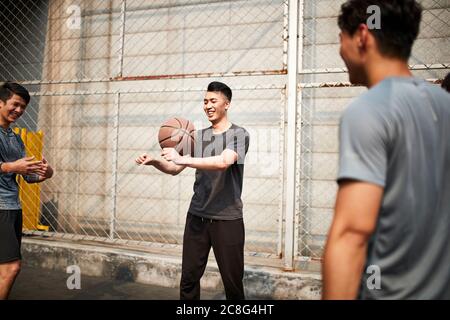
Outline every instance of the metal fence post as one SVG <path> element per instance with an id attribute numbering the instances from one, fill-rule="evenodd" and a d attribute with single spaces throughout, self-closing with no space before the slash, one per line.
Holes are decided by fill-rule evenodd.
<path id="1" fill-rule="evenodd" d="M 289 34 L 288 57 L 288 84 L 287 119 L 288 123 L 287 134 L 287 163 L 286 186 L 286 193 L 285 236 L 284 270 L 293 270 L 294 266 L 293 256 L 294 242 L 295 237 L 294 230 L 296 190 L 296 142 L 296 138 L 297 98 L 298 68 L 299 59 L 298 55 L 299 41 L 298 37 L 299 13 L 299 0 L 289 0 Z M 303 1 L 300 0 L 300 8 L 303 8 Z"/>
<path id="2" fill-rule="evenodd" d="M 114 240 L 114 236 L 116 229 L 117 199 L 117 188 L 118 160 L 118 152 L 119 148 L 118 144 L 119 136 L 119 127 L 120 105 L 120 93 L 117 93 L 115 99 L 115 110 L 113 126 L 113 139 L 112 162 L 112 177 L 111 200 L 111 208 L 110 223 L 109 238 Z M 122 78 L 123 74 L 123 62 L 125 39 L 126 8 L 126 0 L 123 0 L 121 6 L 121 18 L 120 41 L 120 46 L 118 56 L 119 61 L 118 68 L 118 72 L 117 76 Z"/>
<path id="3" fill-rule="evenodd" d="M 119 68 L 118 72 L 117 77 L 122 77 L 123 75 L 123 59 L 124 55 L 125 35 L 126 15 L 126 4 L 127 6 L 126 0 L 122 0 L 121 11 L 121 21 L 120 38 L 119 57 L 118 55 L 119 63 L 118 68 Z"/>
<path id="4" fill-rule="evenodd" d="M 119 128 L 120 106 L 120 93 L 117 93 L 115 99 L 115 104 L 114 102 L 115 110 L 113 128 L 113 139 L 112 162 L 112 176 L 111 199 L 111 207 L 110 224 L 109 237 L 111 240 L 114 239 L 114 235 L 116 230 L 117 201 L 117 187 L 118 163 L 118 154 L 119 148 L 118 144 L 119 140 Z"/>
<path id="5" fill-rule="evenodd" d="M 281 91 L 281 101 L 280 124 L 280 134 L 279 138 L 280 144 L 280 164 L 279 162 L 281 195 L 279 201 L 278 239 L 277 242 L 277 256 L 283 257 L 284 243 L 283 239 L 285 206 L 285 159 L 286 161 L 285 154 L 286 122 L 286 115 L 287 89 L 285 86 Z M 289 4 L 287 0 L 283 4 L 283 69 L 287 71 L 288 56 L 289 30 Z"/>

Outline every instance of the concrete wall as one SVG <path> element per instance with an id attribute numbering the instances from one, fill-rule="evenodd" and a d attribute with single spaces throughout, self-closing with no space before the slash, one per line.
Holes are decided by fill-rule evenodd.
<path id="1" fill-rule="evenodd" d="M 283 68 L 283 1 L 175 1 L 168 5 L 167 1 L 127 1 L 123 72 L 124 76 L 279 70 Z M 163 121 L 174 116 L 189 118 L 198 129 L 209 125 L 202 111 L 203 93 L 212 78 L 169 80 L 100 84 L 48 85 L 47 90 L 147 90 L 157 88 L 154 93 L 122 94 L 120 98 L 120 113 L 118 134 L 116 218 L 117 234 L 121 238 L 170 243 L 180 243 L 186 214 L 193 192 L 194 170 L 187 170 L 177 177 L 164 175 L 153 169 L 136 167 L 133 160 L 144 151 L 158 156 L 160 149 L 157 142 L 158 128 Z M 48 133 L 46 143 L 49 154 L 53 155 L 58 173 L 45 187 L 45 193 L 58 215 L 58 231 L 107 236 L 112 208 L 112 180 L 115 104 L 115 95 L 97 95 L 46 97 L 41 124 Z M 230 120 L 245 127 L 252 135 L 245 172 L 244 195 L 244 212 L 247 229 L 247 249 L 254 251 L 261 251 L 276 254 L 282 195 L 283 145 L 280 140 L 283 122 L 282 113 L 284 108 L 281 89 L 255 90 L 256 86 L 270 84 L 282 89 L 284 76 L 252 77 L 222 79 L 233 87 L 251 86 L 253 90 L 235 90 Z M 117 76 L 120 27 L 120 1 L 82 2 L 56 2 L 51 2 L 45 74 L 48 80 L 99 78 L 107 78 Z M 79 29 L 67 29 L 67 21 L 70 17 L 66 10 L 69 4 L 81 5 L 82 21 Z"/>
<path id="2" fill-rule="evenodd" d="M 276 70 L 283 68 L 283 1 L 181 2 L 129 1 L 127 7 L 123 69 L 123 76 L 131 76 L 217 72 Z M 164 92 L 148 94 L 126 94 L 121 96 L 118 166 L 117 226 L 120 237 L 174 243 L 180 242 L 186 212 L 192 192 L 193 169 L 175 178 L 133 166 L 132 158 L 147 150 L 156 155 L 159 151 L 155 138 L 159 124 L 166 118 L 177 115 L 191 119 L 199 128 L 207 125 L 201 110 L 202 92 Z M 110 191 L 112 187 L 111 169 L 114 105 L 114 96 L 71 96 L 55 99 L 58 126 L 64 127 L 65 133 L 58 129 L 58 140 L 52 144 L 59 156 L 60 174 L 55 185 L 67 187 L 56 190 L 61 212 L 76 216 L 75 220 L 67 219 L 66 228 L 77 225 L 76 231 L 102 236 L 107 234 L 111 205 Z M 319 256 L 331 221 L 337 187 L 336 183 L 338 142 L 337 138 L 339 117 L 348 103 L 366 89 L 360 88 L 303 89 L 301 106 L 302 140 L 298 218 L 298 254 Z M 283 93 L 280 89 L 236 91 L 231 114 L 232 120 L 253 132 L 250 150 L 251 165 L 247 165 L 243 195 L 248 239 L 247 250 L 277 253 L 278 227 L 282 205 L 282 185 L 280 179 L 283 167 L 284 145 L 278 140 L 283 133 Z M 52 10 L 50 34 L 52 49 L 50 74 L 52 79 L 80 77 L 91 78 L 113 76 L 117 73 L 120 26 L 120 1 L 107 1 L 86 6 L 80 3 L 86 16 L 80 30 L 64 31 L 63 25 L 67 16 L 60 4 Z M 345 67 L 338 53 L 338 32 L 336 16 L 342 1 L 306 1 L 304 11 L 304 46 L 301 52 L 304 69 Z M 449 28 L 443 28 L 443 21 L 448 21 L 448 3 L 423 0 L 425 9 L 423 26 L 410 63 L 440 63 L 450 61 L 448 50 Z M 148 86 L 172 89 L 203 88 L 211 79 L 186 79 L 177 81 L 161 81 L 129 83 L 120 88 L 137 89 Z M 223 80 L 234 86 L 280 84 L 285 83 L 285 76 L 227 78 Z M 347 81 L 346 74 L 303 75 L 300 82 Z M 439 78 L 445 73 L 441 70 L 417 73 L 426 78 Z M 76 89 L 92 89 L 92 85 L 77 85 Z M 114 88 L 116 84 L 109 84 L 106 89 Z"/>

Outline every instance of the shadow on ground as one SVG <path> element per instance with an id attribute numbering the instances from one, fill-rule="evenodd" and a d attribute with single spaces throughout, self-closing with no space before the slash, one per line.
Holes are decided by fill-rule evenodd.
<path id="1" fill-rule="evenodd" d="M 81 276 L 81 289 L 69 290 L 67 286 L 67 279 L 72 275 L 65 273 L 46 269 L 42 269 L 28 266 L 23 266 L 10 295 L 11 300 L 179 300 L 179 288 L 169 288 L 143 284 L 127 281 L 88 276 Z M 224 293 L 219 291 L 214 292 L 202 290 L 202 300 L 224 300 Z"/>

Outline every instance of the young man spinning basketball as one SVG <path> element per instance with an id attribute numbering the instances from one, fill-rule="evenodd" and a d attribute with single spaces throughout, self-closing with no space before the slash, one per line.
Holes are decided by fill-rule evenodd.
<path id="1" fill-rule="evenodd" d="M 249 144 L 249 134 L 245 129 L 233 124 L 228 120 L 227 113 L 230 107 L 232 92 L 228 86 L 219 82 L 211 82 L 208 87 L 204 100 L 204 111 L 212 125 L 208 128 L 202 130 L 197 133 L 195 149 L 192 156 L 180 156 L 174 148 L 165 148 L 162 152 L 163 159 L 159 160 L 145 154 L 136 159 L 137 164 L 151 165 L 163 172 L 168 174 L 177 175 L 187 167 L 197 169 L 193 195 L 187 216 L 183 242 L 182 274 L 180 288 L 180 298 L 184 300 L 193 299 L 200 299 L 200 281 L 206 266 L 210 250 L 212 246 L 223 282 L 227 299 L 236 300 L 245 299 L 243 286 L 244 262 L 244 230 L 241 195 L 243 182 L 244 160 Z"/>

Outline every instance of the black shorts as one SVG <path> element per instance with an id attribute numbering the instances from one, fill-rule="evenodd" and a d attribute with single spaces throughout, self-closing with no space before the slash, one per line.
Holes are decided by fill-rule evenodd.
<path id="1" fill-rule="evenodd" d="M 22 229 L 22 210 L 0 210 L 0 264 L 14 261 L 21 260 L 21 251 Z"/>

